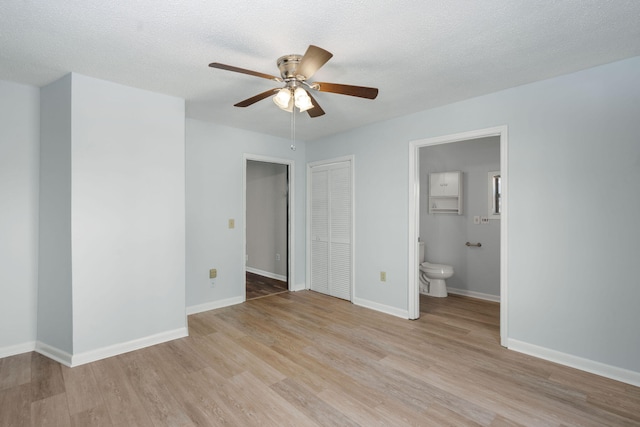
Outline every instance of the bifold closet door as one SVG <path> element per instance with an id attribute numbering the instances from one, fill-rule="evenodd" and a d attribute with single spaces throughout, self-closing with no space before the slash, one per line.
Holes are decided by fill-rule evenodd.
<path id="1" fill-rule="evenodd" d="M 352 204 L 351 161 L 311 167 L 311 286 L 312 290 L 351 301 L 352 253 Z"/>

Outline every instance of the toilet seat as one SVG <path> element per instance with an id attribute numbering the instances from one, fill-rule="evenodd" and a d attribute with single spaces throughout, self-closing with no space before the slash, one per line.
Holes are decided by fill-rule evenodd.
<path id="1" fill-rule="evenodd" d="M 453 267 L 450 265 L 430 263 L 426 261 L 420 264 L 420 269 L 428 273 L 432 272 L 436 274 L 446 274 L 450 273 L 453 274 Z"/>

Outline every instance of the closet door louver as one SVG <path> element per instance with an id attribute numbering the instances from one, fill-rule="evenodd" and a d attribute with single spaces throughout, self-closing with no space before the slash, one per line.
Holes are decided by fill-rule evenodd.
<path id="1" fill-rule="evenodd" d="M 312 192 L 311 196 L 312 200 L 311 231 L 311 289 L 318 292 L 329 294 L 329 207 L 328 170 L 314 170 L 312 173 Z"/>
<path id="2" fill-rule="evenodd" d="M 341 162 L 312 168 L 311 222 L 311 289 L 316 291 L 347 300 L 351 300 L 352 254 L 352 205 L 351 162 Z"/>

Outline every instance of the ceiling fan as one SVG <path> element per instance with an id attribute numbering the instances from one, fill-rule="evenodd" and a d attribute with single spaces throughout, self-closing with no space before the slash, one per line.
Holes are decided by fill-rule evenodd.
<path id="1" fill-rule="evenodd" d="M 280 57 L 277 62 L 281 77 L 271 75 L 215 62 L 208 65 L 211 67 L 250 75 L 275 81 L 280 83 L 284 83 L 284 87 L 271 89 L 234 104 L 237 107 L 247 107 L 272 95 L 274 102 L 283 110 L 292 112 L 295 105 L 301 111 L 306 111 L 313 118 L 326 114 L 315 99 L 305 88 L 323 92 L 328 92 L 370 99 L 375 99 L 379 93 L 377 88 L 321 82 L 311 82 L 307 81 L 333 56 L 330 52 L 311 44 L 304 55 L 293 54 Z"/>

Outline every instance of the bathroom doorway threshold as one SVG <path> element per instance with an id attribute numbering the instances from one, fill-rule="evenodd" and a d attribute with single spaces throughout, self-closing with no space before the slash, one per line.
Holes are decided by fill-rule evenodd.
<path id="1" fill-rule="evenodd" d="M 448 135 L 411 141 L 409 145 L 409 224 L 408 239 L 409 245 L 408 252 L 409 256 L 408 271 L 408 310 L 410 319 L 416 319 L 420 318 L 419 265 L 418 256 L 420 220 L 420 159 L 419 152 L 420 148 L 430 146 L 497 136 L 500 138 L 500 159 L 502 195 L 502 202 L 500 224 L 500 341 L 502 346 L 507 347 L 508 329 L 508 283 L 507 266 L 508 250 L 507 246 L 508 238 L 508 205 L 509 201 L 508 192 L 509 177 L 508 170 L 508 144 L 507 125 Z"/>

